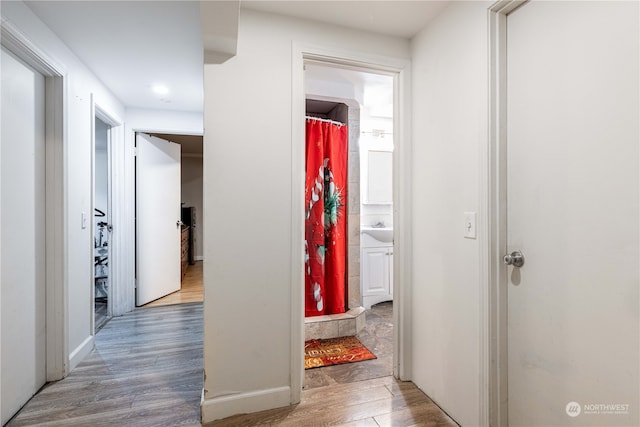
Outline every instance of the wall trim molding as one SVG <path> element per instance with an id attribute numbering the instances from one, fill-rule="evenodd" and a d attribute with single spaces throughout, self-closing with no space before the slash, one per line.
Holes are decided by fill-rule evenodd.
<path id="1" fill-rule="evenodd" d="M 11 22 L 7 18 L 2 18 L 0 27 L 1 29 L 0 34 L 1 44 L 9 50 L 18 55 L 24 61 L 41 73 L 45 75 L 45 77 L 62 76 L 66 74 L 66 68 L 53 59 L 38 47 Z"/>
<path id="2" fill-rule="evenodd" d="M 94 336 L 90 335 L 70 354 L 69 359 L 69 371 L 73 370 L 77 366 L 94 348 L 95 341 L 94 340 Z"/>
<path id="3" fill-rule="evenodd" d="M 506 251 L 506 53 L 506 37 L 507 15 L 523 4 L 528 0 L 499 0 L 488 9 L 488 89 L 489 112 L 488 123 L 488 144 L 486 148 L 485 157 L 480 159 L 480 200 L 482 211 L 487 213 L 485 220 L 479 224 L 479 234 L 486 237 L 485 244 L 480 246 L 481 301 L 480 336 L 480 365 L 481 369 L 480 390 L 480 421 L 482 425 L 498 427 L 508 426 L 508 403 L 507 328 L 506 269 L 502 261 L 502 256 Z"/>
<path id="4" fill-rule="evenodd" d="M 248 392 L 244 392 L 207 399 L 204 398 L 204 389 L 201 400 L 201 422 L 205 423 L 225 418 L 236 414 L 256 412 L 269 409 L 290 406 L 290 401 L 291 391 L 289 387 L 277 387 L 273 388 Z"/>

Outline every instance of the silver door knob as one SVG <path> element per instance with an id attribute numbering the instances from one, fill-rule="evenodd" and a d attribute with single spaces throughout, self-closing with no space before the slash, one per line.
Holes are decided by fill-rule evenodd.
<path id="1" fill-rule="evenodd" d="M 179 219 L 176 223 L 176 226 L 179 228 L 185 224 L 180 220 Z"/>
<path id="2" fill-rule="evenodd" d="M 515 267 L 521 267 L 523 266 L 525 261 L 524 256 L 520 251 L 514 251 L 510 254 L 508 254 L 504 256 L 503 260 L 506 265 L 512 265 Z"/>

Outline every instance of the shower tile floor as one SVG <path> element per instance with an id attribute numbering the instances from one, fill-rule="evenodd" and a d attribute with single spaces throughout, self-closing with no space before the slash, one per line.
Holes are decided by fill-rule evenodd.
<path id="1" fill-rule="evenodd" d="M 365 346 L 376 355 L 377 359 L 305 370 L 305 390 L 335 384 L 342 384 L 389 376 L 393 374 L 393 303 L 389 301 L 374 305 L 371 309 L 366 311 L 366 325 L 362 331 L 356 335 Z"/>

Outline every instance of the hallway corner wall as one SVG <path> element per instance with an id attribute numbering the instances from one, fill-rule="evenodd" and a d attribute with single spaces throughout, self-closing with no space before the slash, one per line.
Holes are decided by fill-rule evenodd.
<path id="1" fill-rule="evenodd" d="M 480 264 L 482 250 L 486 237 L 480 234 L 477 240 L 463 238 L 463 215 L 465 211 L 478 211 L 478 225 L 486 218 L 480 198 L 481 165 L 486 155 L 488 128 L 488 91 L 487 8 L 491 5 L 490 1 L 474 2 L 453 2 L 421 32 L 412 40 L 413 82 L 413 242 L 414 258 L 413 275 L 413 381 L 461 425 L 481 425 L 481 405 L 483 368 L 480 363 L 482 348 L 482 287 Z"/>
<path id="2" fill-rule="evenodd" d="M 205 65 L 205 94 L 204 193 L 205 317 L 205 380 L 202 407 L 203 422 L 233 415 L 289 405 L 301 391 L 291 389 L 292 356 L 297 349 L 291 347 L 294 329 L 302 329 L 302 318 L 297 322 L 292 312 L 292 273 L 297 267 L 291 261 L 297 257 L 292 252 L 292 216 L 294 195 L 292 185 L 292 146 L 299 143 L 304 153 L 304 140 L 292 139 L 292 43 L 309 43 L 337 48 L 341 51 L 360 52 L 409 59 L 408 40 L 362 33 L 338 27 L 247 10 L 242 11 L 238 37 L 238 55 L 221 65 Z M 304 246 L 301 236 L 299 272 L 302 278 Z M 304 206 L 300 203 L 300 228 L 302 233 Z M 300 175 L 300 188 L 304 188 L 304 175 Z M 302 91 L 300 100 L 293 101 L 304 103 Z M 238 309 L 247 314 L 239 317 Z"/>

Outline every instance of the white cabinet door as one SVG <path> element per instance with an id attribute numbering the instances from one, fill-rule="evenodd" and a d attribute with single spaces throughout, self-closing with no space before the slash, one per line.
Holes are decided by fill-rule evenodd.
<path id="1" fill-rule="evenodd" d="M 374 304 L 384 301 L 392 300 L 392 247 L 364 247 L 362 250 L 362 279 L 363 287 L 362 291 L 363 299 L 363 305 L 367 310 Z"/>

